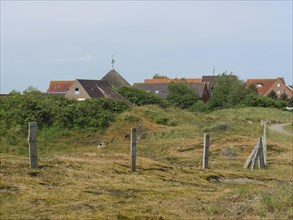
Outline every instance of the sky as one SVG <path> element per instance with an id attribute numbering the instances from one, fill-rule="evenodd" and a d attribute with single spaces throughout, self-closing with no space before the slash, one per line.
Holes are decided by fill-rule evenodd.
<path id="1" fill-rule="evenodd" d="M 204 75 L 212 75 L 215 65 L 215 73 L 232 72 L 242 80 L 250 78 L 269 78 L 284 77 L 287 84 L 292 84 L 292 1 L 69 1 L 21 1 L 1 0 L 1 72 L 0 93 L 8 93 L 13 90 L 22 91 L 32 85 L 45 93 L 51 80 L 100 79 L 111 69 L 112 54 L 115 60 L 115 69 L 130 83 L 143 82 L 145 78 L 152 78 L 154 74 L 164 75 L 174 78 L 198 78 Z"/>

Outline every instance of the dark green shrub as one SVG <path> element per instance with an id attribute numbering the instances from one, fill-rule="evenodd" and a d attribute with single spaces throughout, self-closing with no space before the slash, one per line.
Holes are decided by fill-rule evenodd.
<path id="1" fill-rule="evenodd" d="M 273 98 L 271 99 L 277 100 L 278 98 L 278 97 L 274 90 L 271 90 L 267 96 L 270 98 Z"/>
<path id="2" fill-rule="evenodd" d="M 206 103 L 205 103 L 201 100 L 199 100 L 187 109 L 192 112 L 203 112 L 208 111 L 208 107 L 207 107 Z"/>
<path id="3" fill-rule="evenodd" d="M 192 88 L 191 85 L 185 82 L 173 82 L 168 85 L 168 91 L 169 93 L 167 99 L 169 102 L 170 103 L 175 106 L 180 108 L 185 109 L 189 108 L 196 103 L 198 99 L 195 93 L 195 88 Z"/>
<path id="4" fill-rule="evenodd" d="M 288 95 L 286 93 L 282 93 L 280 96 L 279 100 L 282 100 L 288 102 L 289 98 L 288 100 Z"/>
<path id="5" fill-rule="evenodd" d="M 167 102 L 161 97 L 146 91 L 139 89 L 131 87 L 123 87 L 118 89 L 118 93 L 120 94 L 131 102 L 138 106 L 145 105 L 153 105 L 151 104 L 162 106 L 160 107 L 165 107 L 167 106 Z"/>
<path id="6" fill-rule="evenodd" d="M 293 107 L 293 97 L 291 97 L 288 101 L 288 107 Z"/>
<path id="7" fill-rule="evenodd" d="M 229 129 L 230 127 L 231 126 L 227 123 L 225 122 L 216 122 L 216 123 L 212 125 L 209 127 L 203 129 L 204 132 L 219 131 L 225 131 Z"/>
<path id="8" fill-rule="evenodd" d="M 275 100 L 269 97 L 257 95 L 252 94 L 248 94 L 242 101 L 242 104 L 246 106 L 259 107 L 268 107 L 281 108 L 286 107 L 287 103 L 285 101 L 279 100 Z"/>
<path id="9" fill-rule="evenodd" d="M 168 125 L 169 125 L 169 118 L 163 115 L 161 115 L 155 112 L 151 111 L 146 111 L 146 113 L 145 113 L 147 117 L 148 118 L 152 121 L 157 124 Z"/>
<path id="10" fill-rule="evenodd" d="M 222 73 L 216 77 L 214 84 L 213 89 L 212 97 L 210 99 L 207 104 L 209 109 L 212 110 L 218 108 L 227 108 L 237 106 L 245 96 L 248 92 L 245 88 L 245 87 L 244 83 L 240 80 L 239 81 L 238 77 L 232 74 Z"/>
<path id="11" fill-rule="evenodd" d="M 0 112 L 0 125 L 2 129 L 8 130 L 14 127 L 20 127 L 23 134 L 26 134 L 28 123 L 32 121 L 36 121 L 39 128 L 54 127 L 62 129 L 84 129 L 99 130 L 107 127 L 114 119 L 115 121 L 116 114 L 126 110 L 128 107 L 125 103 L 111 99 L 90 99 L 83 101 L 68 100 L 63 97 L 45 95 L 34 91 L 35 92 L 28 92 L 24 94 L 14 93 L 8 96 L 0 98 L 1 109 Z"/>

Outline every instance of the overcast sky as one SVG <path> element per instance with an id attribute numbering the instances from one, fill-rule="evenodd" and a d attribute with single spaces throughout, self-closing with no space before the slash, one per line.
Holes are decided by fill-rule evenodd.
<path id="1" fill-rule="evenodd" d="M 22 91 L 31 85 L 43 91 L 47 90 L 50 80 L 99 79 L 111 69 L 112 54 L 115 60 L 115 68 L 129 83 L 143 82 L 145 78 L 151 78 L 155 74 L 181 78 L 200 77 L 204 75 L 211 75 L 215 65 L 217 74 L 226 71 L 235 73 L 240 79 L 255 78 L 269 78 L 284 77 L 288 84 L 292 84 L 292 1 L 168 1 L 157 2 L 153 1 L 112 1 L 7 1 L 1 1 L 1 93 L 8 93 L 13 89 Z"/>

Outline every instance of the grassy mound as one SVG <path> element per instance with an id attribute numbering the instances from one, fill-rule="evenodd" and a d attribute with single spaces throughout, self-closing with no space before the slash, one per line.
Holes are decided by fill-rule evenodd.
<path id="1" fill-rule="evenodd" d="M 0 191 L 1 219 L 190 219 L 199 218 L 226 219 L 244 218 L 253 219 L 262 217 L 270 219 L 284 219 L 292 217 L 292 140 L 291 136 L 275 133 L 269 130 L 267 135 L 268 157 L 266 170 L 246 170 L 242 168 L 246 159 L 262 132 L 259 120 L 266 119 L 280 123 L 293 123 L 292 113 L 266 108 L 245 108 L 221 110 L 210 113 L 193 113 L 175 108 L 162 108 L 155 106 L 143 106 L 130 109 L 120 114 L 106 131 L 94 132 L 59 131 L 49 128 L 40 130 L 38 134 L 39 169 L 30 171 L 26 137 L 17 134 L 17 129 L 10 131 L 10 137 L 1 138 L 1 174 Z M 129 147 L 130 128 L 137 127 L 137 173 L 130 173 Z M 203 134 L 206 128 L 210 128 L 211 139 L 209 169 L 201 170 L 202 162 Z M 227 148 L 233 156 L 227 156 Z"/>

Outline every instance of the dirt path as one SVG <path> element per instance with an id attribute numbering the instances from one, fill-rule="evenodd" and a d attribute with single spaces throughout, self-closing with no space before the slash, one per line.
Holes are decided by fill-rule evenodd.
<path id="1" fill-rule="evenodd" d="M 270 130 L 280 133 L 293 136 L 293 133 L 288 131 L 283 128 L 284 126 L 289 125 L 291 124 L 271 124 L 269 127 Z"/>

